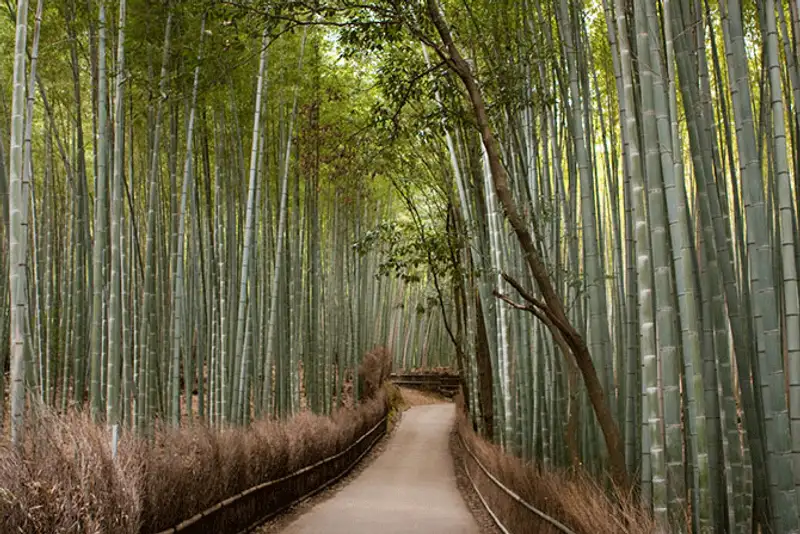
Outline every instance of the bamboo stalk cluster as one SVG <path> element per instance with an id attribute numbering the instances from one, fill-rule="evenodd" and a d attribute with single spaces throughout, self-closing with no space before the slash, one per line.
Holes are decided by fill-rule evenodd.
<path id="1" fill-rule="evenodd" d="M 201 421 L 214 426 L 246 425 L 256 417 L 285 417 L 307 408 L 322 414 L 359 398 L 357 370 L 364 353 L 400 337 L 400 325 L 411 322 L 393 302 L 407 298 L 402 283 L 375 277 L 380 252 L 355 250 L 362 231 L 384 213 L 373 210 L 374 187 L 337 170 L 349 161 L 330 156 L 326 136 L 348 135 L 347 124 L 339 129 L 326 106 L 320 33 L 277 40 L 269 25 L 252 45 L 255 60 L 227 72 L 229 80 L 212 79 L 224 24 L 184 5 L 165 3 L 153 18 L 164 40 L 143 60 L 137 18 L 129 21 L 126 2 L 62 3 L 48 8 L 39 0 L 28 50 L 28 2 L 17 2 L 14 77 L 10 138 L 1 137 L 3 146 L 11 146 L 10 159 L 0 153 L 0 196 L 4 204 L 0 260 L 10 271 L 0 284 L 0 293 L 15 305 L 0 309 L 0 335 L 12 341 L 0 348 L 0 371 L 11 365 L 10 411 L 0 410 L 0 421 L 17 443 L 24 428 L 26 397 L 61 409 L 88 409 L 94 420 L 147 434 L 157 420 L 183 425 Z M 55 71 L 37 72 L 39 42 L 44 33 L 64 39 L 64 51 L 47 50 Z M 6 375 L 0 372 L 0 398 L 4 398 Z M 429 328 L 417 336 L 423 344 L 432 335 Z M 143 61 L 151 77 L 140 80 Z M 192 48 L 185 58 L 176 47 Z M 132 31 L 134 60 L 129 62 Z"/>
<path id="2" fill-rule="evenodd" d="M 800 532 L 800 360 L 798 356 L 798 160 L 798 44 L 800 8 L 796 2 L 718 2 L 682 0 L 525 1 L 495 8 L 481 3 L 469 12 L 430 0 L 426 9 L 437 33 L 415 33 L 459 79 L 467 105 L 461 118 L 453 117 L 453 104 L 436 93 L 451 170 L 451 199 L 465 236 L 461 257 L 463 291 L 458 340 L 470 356 L 477 345 L 478 360 L 464 360 L 474 394 L 469 400 L 476 424 L 506 448 L 547 466 L 584 467 L 599 475 L 609 469 L 618 484 L 627 478 L 657 521 L 677 532 L 749 532 L 755 523 L 774 532 Z M 619 476 L 617 454 L 628 476 Z"/>

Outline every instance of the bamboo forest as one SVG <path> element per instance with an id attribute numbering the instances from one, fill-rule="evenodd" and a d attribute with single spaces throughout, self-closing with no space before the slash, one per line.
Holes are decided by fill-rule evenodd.
<path id="1" fill-rule="evenodd" d="M 354 491 L 392 453 L 419 467 L 434 450 L 414 428 L 438 432 L 446 473 L 429 479 L 452 488 L 470 526 L 445 529 L 407 511 L 405 527 L 389 516 L 341 532 L 567 532 L 800 533 L 800 0 L 6 0 L 0 8 L 0 407 L 0 532 L 244 532 L 341 477 L 369 451 L 368 462 L 335 486 Z M 436 393 L 417 407 L 400 379 L 457 375 L 456 401 Z M 394 487 L 397 512 L 414 495 Z M 298 530 L 284 532 L 338 532 L 333 525 Z M 431 510 L 456 507 L 428 499 Z M 436 425 L 419 420 L 444 413 Z"/>

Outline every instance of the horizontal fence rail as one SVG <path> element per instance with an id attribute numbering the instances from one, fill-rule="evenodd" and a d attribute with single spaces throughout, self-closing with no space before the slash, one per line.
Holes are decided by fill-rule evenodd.
<path id="1" fill-rule="evenodd" d="M 459 375 L 447 374 L 432 374 L 411 373 L 407 374 L 392 374 L 390 377 L 391 382 L 396 385 L 437 392 L 446 395 L 453 395 L 457 392 L 461 382 L 461 378 Z"/>
<path id="2" fill-rule="evenodd" d="M 377 423 L 343 451 L 275 480 L 267 481 L 228 498 L 182 522 L 177 525 L 162 531 L 157 534 L 199 534 L 203 533 L 236 534 L 247 532 L 292 506 L 310 497 L 334 483 L 352 470 L 355 466 L 373 447 L 378 440 L 386 434 L 386 413 Z"/>
<path id="3" fill-rule="evenodd" d="M 488 470 L 467 445 L 459 431 L 458 435 L 461 445 L 471 458 L 478 466 L 487 478 L 499 488 L 511 499 L 559 531 L 565 534 L 575 534 L 575 532 L 562 523 L 541 511 L 521 498 L 517 493 L 507 487 L 493 475 Z M 468 463 L 465 458 L 464 467 L 469 481 L 483 505 L 498 527 L 505 534 L 513 534 L 502 523 L 496 513 L 492 510 L 487 501 L 478 488 L 469 469 Z"/>

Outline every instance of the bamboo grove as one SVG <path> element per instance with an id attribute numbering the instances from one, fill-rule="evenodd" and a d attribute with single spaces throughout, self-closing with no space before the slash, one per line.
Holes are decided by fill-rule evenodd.
<path id="1" fill-rule="evenodd" d="M 146 432 L 156 418 L 180 425 L 199 416 L 215 425 L 246 423 L 253 417 L 294 413 L 305 402 L 322 413 L 336 405 L 362 354 L 385 343 L 400 367 L 458 365 L 474 424 L 484 435 L 543 468 L 584 470 L 635 494 L 669 532 L 800 532 L 800 298 L 797 275 L 800 213 L 800 3 L 792 0 L 539 0 L 260 2 L 201 4 L 97 2 L 29 6 L 22 0 L 0 31 L 17 38 L 2 67 L 0 194 L 4 204 L 2 260 L 9 270 L 0 288 L 11 306 L 0 308 L 0 331 L 11 343 L 0 351 L 0 370 L 9 367 L 11 435 L 23 420 L 25 392 L 61 409 L 83 406 L 99 420 Z"/>
<path id="2" fill-rule="evenodd" d="M 607 472 L 620 490 L 631 487 L 666 530 L 695 532 L 800 531 L 800 362 L 798 358 L 797 214 L 800 149 L 798 85 L 800 6 L 795 2 L 576 0 L 441 3 L 431 0 L 410 5 L 389 2 L 357 7 L 339 2 L 330 11 L 360 23 L 367 19 L 406 35 L 406 42 L 387 30 L 392 51 L 373 45 L 396 69 L 433 74 L 418 92 L 424 136 L 419 148 L 440 196 L 440 218 L 445 218 L 459 257 L 451 257 L 450 329 L 466 380 L 475 424 L 509 450 L 549 467 L 585 468 L 601 477 Z M 444 271 L 432 260 L 432 275 Z"/>
<path id="3" fill-rule="evenodd" d="M 0 252 L 8 273 L 0 283 L 7 305 L 0 310 L 0 332 L 9 342 L 0 351 L 0 389 L 9 392 L 9 402 L 0 415 L 15 442 L 24 428 L 26 401 L 89 412 L 95 421 L 147 434 L 158 420 L 167 424 L 245 425 L 255 417 L 287 416 L 305 408 L 324 414 L 359 393 L 356 371 L 364 353 L 402 336 L 400 361 L 431 338 L 441 354 L 450 351 L 436 324 L 413 336 L 408 327 L 418 314 L 404 314 L 405 285 L 397 279 L 376 276 L 380 254 L 353 246 L 364 232 L 392 208 L 385 184 L 362 178 L 368 158 L 354 150 L 368 118 L 368 92 L 350 69 L 336 70 L 324 31 L 304 30 L 287 33 L 284 28 L 206 4 L 141 2 L 19 2 L 0 25 L 4 34 L 17 36 L 3 66 L 0 191 L 4 207 Z"/>
<path id="4" fill-rule="evenodd" d="M 627 0 L 440 3 L 430 0 L 413 9 L 393 8 L 423 51 L 417 62 L 445 75 L 447 90 L 431 89 L 440 124 L 439 157 L 450 164 L 444 182 L 452 213 L 460 226 L 460 299 L 456 293 L 460 337 L 474 394 L 470 400 L 477 424 L 508 449 L 547 466 L 586 468 L 599 475 L 609 473 L 619 488 L 630 486 L 668 531 L 719 532 L 800 531 L 800 357 L 798 353 L 798 166 L 800 162 L 799 82 L 800 5 L 793 1 Z"/>

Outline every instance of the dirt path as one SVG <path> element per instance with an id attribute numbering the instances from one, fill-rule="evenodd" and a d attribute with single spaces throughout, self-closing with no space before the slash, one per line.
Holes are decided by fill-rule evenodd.
<path id="1" fill-rule="evenodd" d="M 410 408 L 403 416 L 402 422 L 383 453 L 357 478 L 330 499 L 318 505 L 292 523 L 284 530 L 284 534 L 406 534 L 479 534 L 479 529 L 457 489 L 452 459 L 447 445 L 455 413 L 454 404 L 436 404 Z"/>

